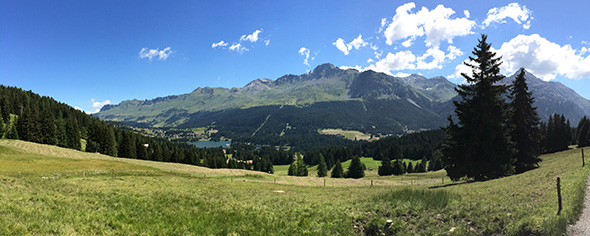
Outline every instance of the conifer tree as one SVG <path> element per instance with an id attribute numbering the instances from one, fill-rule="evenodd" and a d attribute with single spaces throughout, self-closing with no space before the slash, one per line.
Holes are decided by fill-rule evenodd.
<path id="1" fill-rule="evenodd" d="M 288 175 L 291 176 L 297 176 L 297 165 L 295 160 L 294 162 L 290 164 L 288 171 Z"/>
<path id="2" fill-rule="evenodd" d="M 297 176 L 308 176 L 308 171 L 307 166 L 303 160 L 303 158 L 302 157 L 298 157 L 296 163 L 297 161 Z"/>
<path id="3" fill-rule="evenodd" d="M 56 129 L 56 144 L 61 147 L 67 147 L 67 146 L 66 125 L 65 120 L 61 118 L 60 118 L 55 121 Z"/>
<path id="4" fill-rule="evenodd" d="M 393 174 L 396 175 L 403 175 L 406 171 L 406 167 L 405 169 L 404 164 L 400 159 L 396 159 L 393 163 Z"/>
<path id="5" fill-rule="evenodd" d="M 327 176 L 327 166 L 324 158 L 323 155 L 320 154 L 319 156 L 318 173 L 318 177 L 323 177 Z"/>
<path id="6" fill-rule="evenodd" d="M 363 165 L 360 159 L 360 157 L 356 156 L 352 158 L 351 163 L 348 169 L 346 176 L 348 178 L 361 178 L 365 176 Z"/>
<path id="7" fill-rule="evenodd" d="M 18 130 L 17 132 L 16 125 L 11 125 L 10 128 L 6 129 L 8 130 L 6 136 L 7 139 L 19 139 Z"/>
<path id="8" fill-rule="evenodd" d="M 578 145 L 578 147 L 582 147 L 589 146 L 590 144 L 590 119 L 588 119 L 585 115 L 580 121 L 577 128 L 577 132 L 576 136 Z"/>
<path id="9" fill-rule="evenodd" d="M 0 107 L 2 107 L 1 115 L 5 123 L 10 123 L 10 104 L 9 104 L 7 96 L 3 95 L 4 96 L 0 97 Z"/>
<path id="10" fill-rule="evenodd" d="M 514 174 L 515 153 L 514 146 L 510 136 L 512 127 L 509 123 L 509 105 L 504 98 L 508 86 L 495 84 L 504 78 L 500 73 L 501 57 L 496 56 L 496 53 L 491 51 L 491 44 L 487 43 L 487 36 L 482 34 L 478 44 L 472 52 L 474 57 L 470 56 L 471 63 L 463 63 L 472 69 L 472 75 L 461 74 L 466 80 L 466 84 L 462 84 L 455 88 L 462 100 L 453 101 L 456 108 L 455 112 L 458 124 L 449 116 L 449 126 L 445 128 L 448 142 L 443 147 L 445 169 L 447 170 L 447 174 L 451 179 L 456 180 L 465 177 L 474 179 L 478 181 Z"/>
<path id="11" fill-rule="evenodd" d="M 514 128 L 511 134 L 512 140 L 515 144 L 516 150 L 516 173 L 521 173 L 534 168 L 538 167 L 538 163 L 542 160 L 538 157 L 541 152 L 540 147 L 541 134 L 539 128 L 540 120 L 535 107 L 533 107 L 534 100 L 532 96 L 532 92 L 529 92 L 525 76 L 525 71 L 522 67 L 519 73 L 513 83 L 511 93 L 512 122 Z"/>
<path id="12" fill-rule="evenodd" d="M 412 162 L 409 162 L 405 170 L 406 173 L 411 173 L 415 172 L 414 169 L 415 169 Z"/>
<path id="13" fill-rule="evenodd" d="M 45 109 L 42 113 L 41 119 L 40 134 L 41 135 L 40 139 L 41 143 L 45 144 L 54 145 L 57 143 L 56 135 L 56 131 L 55 120 L 50 110 L 49 109 Z"/>
<path id="14" fill-rule="evenodd" d="M 331 173 L 331 178 L 343 178 L 344 176 L 343 169 L 340 160 L 337 160 L 336 163 L 335 163 Z"/>
<path id="15" fill-rule="evenodd" d="M 80 133 L 78 122 L 72 117 L 71 117 L 66 121 L 65 132 L 66 130 L 67 146 L 65 146 L 72 149 L 81 150 Z M 87 150 L 88 152 L 88 147 L 91 143 L 90 140 L 87 144 Z"/>
<path id="16" fill-rule="evenodd" d="M 5 132 L 5 126 L 8 127 L 5 124 L 5 123 L 2 117 L 0 115 L 0 138 L 2 138 L 4 136 Z"/>
<path id="17" fill-rule="evenodd" d="M 392 175 L 394 172 L 393 166 L 389 158 L 384 158 L 381 163 L 381 164 L 378 169 L 378 175 L 381 176 L 385 176 Z"/>

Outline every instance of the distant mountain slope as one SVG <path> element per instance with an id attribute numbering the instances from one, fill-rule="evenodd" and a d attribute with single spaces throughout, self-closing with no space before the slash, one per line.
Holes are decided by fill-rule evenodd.
<path id="1" fill-rule="evenodd" d="M 187 122 L 191 114 L 199 112 L 214 112 L 235 109 L 243 109 L 262 106 L 277 105 L 284 105 L 300 107 L 305 107 L 318 102 L 348 101 L 355 100 L 359 101 L 374 100 L 403 100 L 419 108 L 428 110 L 432 105 L 432 101 L 441 102 L 446 99 L 432 95 L 425 89 L 418 87 L 412 87 L 398 78 L 371 71 L 359 72 L 353 69 L 343 70 L 331 64 L 323 64 L 306 74 L 300 75 L 285 75 L 275 80 L 267 79 L 258 79 L 251 82 L 242 88 L 197 88 L 191 93 L 142 101 L 138 100 L 123 101 L 118 105 L 107 105 L 97 114 L 100 118 L 131 124 L 158 127 L 168 127 L 177 126 Z"/>
<path id="2" fill-rule="evenodd" d="M 446 118 L 453 113 L 454 107 L 451 101 L 457 98 L 454 84 L 442 77 L 426 78 L 420 75 L 416 75 L 400 78 L 372 71 L 359 72 L 353 69 L 344 70 L 330 64 L 323 64 L 308 73 L 301 75 L 285 75 L 275 80 L 267 79 L 258 79 L 252 81 L 242 88 L 197 88 L 191 93 L 142 101 L 136 100 L 125 101 L 118 105 L 107 105 L 97 115 L 101 118 L 137 126 L 158 127 L 182 127 L 186 128 L 212 126 L 219 130 L 219 136 L 234 138 L 239 137 L 271 139 L 275 137 L 285 138 L 290 135 L 306 135 L 317 134 L 318 129 L 330 128 L 356 130 L 373 134 L 401 134 L 424 129 L 432 129 L 447 125 Z M 590 102 L 562 84 L 555 82 L 545 82 L 527 72 L 527 81 L 535 99 L 538 112 L 542 119 L 546 120 L 553 113 L 563 114 L 574 123 L 585 115 L 590 115 Z M 515 75 L 506 78 L 502 83 L 509 84 L 514 80 Z"/>

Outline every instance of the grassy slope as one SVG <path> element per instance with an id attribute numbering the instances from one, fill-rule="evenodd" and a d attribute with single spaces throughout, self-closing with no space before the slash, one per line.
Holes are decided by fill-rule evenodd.
<path id="1" fill-rule="evenodd" d="M 509 235 L 530 230 L 550 235 L 562 233 L 566 223 L 573 220 L 580 213 L 588 169 L 581 167 L 579 149 L 544 156 L 540 168 L 520 175 L 484 182 L 440 185 L 443 171 L 394 177 L 368 177 L 375 180 L 375 186 L 369 188 L 367 180 L 328 180 L 328 187 L 322 187 L 323 179 L 312 177 L 295 177 L 271 175 L 255 172 L 232 170 L 216 170 L 170 163 L 157 163 L 138 160 L 120 159 L 25 142 L 0 140 L 0 206 L 0 235 L 29 234 L 150 234 L 182 235 L 191 234 L 252 234 L 256 235 L 297 234 L 329 235 L 359 233 L 369 222 L 381 224 L 392 218 L 396 233 L 413 234 L 445 234 L 454 235 L 500 233 Z M 560 216 L 556 216 L 556 201 L 555 180 L 557 176 L 561 177 L 564 208 Z M 57 172 L 56 180 L 41 177 Z M 89 170 L 86 178 L 81 177 L 81 170 Z M 115 169 L 117 177 L 111 178 L 110 169 Z M 281 184 L 272 184 L 275 178 Z M 19 178 L 17 172 L 21 172 L 23 177 Z"/>

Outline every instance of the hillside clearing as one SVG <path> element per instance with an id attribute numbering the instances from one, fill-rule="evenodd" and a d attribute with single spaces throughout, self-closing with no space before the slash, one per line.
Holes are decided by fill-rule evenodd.
<path id="1" fill-rule="evenodd" d="M 519 175 L 483 182 L 440 184 L 444 171 L 391 177 L 373 177 L 359 180 L 339 179 L 325 179 L 328 187 L 323 187 L 323 178 L 280 176 L 241 170 L 216 170 L 179 164 L 117 158 L 13 140 L 0 140 L 0 221 L 0 234 L 16 235 L 31 234 L 161 234 L 272 235 L 283 234 L 345 235 L 359 233 L 365 229 L 380 228 L 388 218 L 393 220 L 393 233 L 428 235 L 502 234 L 507 235 L 538 233 L 545 235 L 563 234 L 567 223 L 574 222 L 581 211 L 588 169 L 580 166 L 580 150 L 576 149 L 544 156 L 540 168 Z M 555 180 L 559 175 L 562 183 L 563 211 L 557 216 Z M 79 171 L 93 169 L 107 169 L 101 174 L 89 175 L 83 178 Z M 57 173 L 55 180 L 42 178 L 52 171 Z M 368 185 L 371 179 L 382 184 Z M 110 173 L 113 168 L 117 175 L 113 178 Z M 67 171 L 72 175 L 63 175 Z"/>

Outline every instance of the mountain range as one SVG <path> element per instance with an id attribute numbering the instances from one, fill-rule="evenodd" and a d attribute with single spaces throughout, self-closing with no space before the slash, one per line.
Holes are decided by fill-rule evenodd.
<path id="1" fill-rule="evenodd" d="M 233 138 L 242 137 L 280 137 L 292 135 L 309 135 L 318 134 L 318 130 L 330 128 L 359 131 L 377 135 L 402 134 L 420 130 L 432 129 L 447 125 L 447 117 L 453 113 L 454 108 L 452 101 L 457 98 L 456 85 L 443 77 L 426 78 L 416 74 L 400 78 L 372 71 L 360 71 L 353 69 L 341 69 L 331 64 L 323 64 L 305 74 L 299 75 L 286 75 L 276 79 L 255 79 L 242 88 L 198 88 L 190 93 L 145 100 L 132 100 L 124 101 L 117 105 L 106 105 L 96 115 L 102 119 L 124 123 L 130 125 L 148 127 L 172 127 L 189 128 L 214 126 L 225 137 Z M 525 76 L 532 92 L 540 117 L 545 120 L 553 113 L 563 114 L 574 123 L 585 115 L 590 115 L 590 102 L 559 82 L 546 82 L 527 72 Z M 502 83 L 509 84 L 514 80 L 515 74 L 504 79 Z"/>

